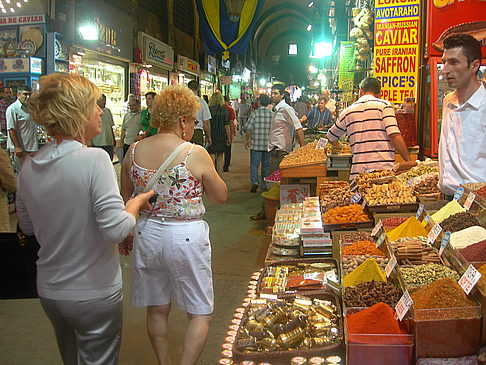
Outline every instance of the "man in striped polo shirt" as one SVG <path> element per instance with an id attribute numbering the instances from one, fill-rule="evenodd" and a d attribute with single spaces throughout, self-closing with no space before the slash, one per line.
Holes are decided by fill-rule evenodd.
<path id="1" fill-rule="evenodd" d="M 344 133 L 348 134 L 352 157 L 351 177 L 367 170 L 391 169 L 396 165 L 394 151 L 396 150 L 406 162 L 401 164 L 400 169 L 407 169 L 415 165 L 411 160 L 407 147 L 398 127 L 393 107 L 390 102 L 378 98 L 381 88 L 380 82 L 375 78 L 365 78 L 360 85 L 360 98 L 340 114 L 338 119 L 328 132 L 327 137 L 334 147 L 340 147 L 339 138 Z"/>

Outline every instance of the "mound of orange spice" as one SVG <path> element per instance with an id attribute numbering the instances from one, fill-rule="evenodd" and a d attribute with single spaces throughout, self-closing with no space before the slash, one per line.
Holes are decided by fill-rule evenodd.
<path id="1" fill-rule="evenodd" d="M 341 250 L 343 255 L 368 255 L 381 256 L 385 256 L 381 250 L 377 248 L 375 243 L 370 241 L 364 240 L 366 241 L 359 241 L 355 243 L 350 245 L 342 246 Z"/>
<path id="2" fill-rule="evenodd" d="M 335 224 L 348 223 L 368 221 L 370 220 L 369 216 L 365 213 L 361 205 L 356 204 L 346 205 L 348 206 L 332 208 L 322 215 L 323 220 L 324 224 Z"/>

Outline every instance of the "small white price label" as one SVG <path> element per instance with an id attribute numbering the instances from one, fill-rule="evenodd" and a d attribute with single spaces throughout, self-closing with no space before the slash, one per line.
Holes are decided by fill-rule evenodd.
<path id="1" fill-rule="evenodd" d="M 466 210 L 470 210 L 470 208 L 472 204 L 476 197 L 476 195 L 472 192 L 470 192 L 464 204 L 464 208 L 465 206 Z"/>
<path id="2" fill-rule="evenodd" d="M 366 203 L 367 204 L 365 199 L 363 198 L 361 205 L 363 209 L 366 207 Z"/>
<path id="3" fill-rule="evenodd" d="M 306 272 L 308 273 L 304 273 L 303 278 L 304 276 L 304 280 L 319 280 L 319 277 L 320 273 L 318 272 Z"/>
<path id="4" fill-rule="evenodd" d="M 278 296 L 275 294 L 270 294 L 262 293 L 261 295 L 260 293 L 260 298 L 263 299 L 272 300 L 276 300 L 274 301 L 278 300 Z"/>
<path id="5" fill-rule="evenodd" d="M 376 235 L 379 231 L 379 230 L 383 228 L 383 224 L 381 219 L 375 226 L 372 231 L 371 234 L 372 236 L 376 236 Z"/>
<path id="6" fill-rule="evenodd" d="M 419 204 L 419 205 L 416 215 L 416 219 L 419 220 L 421 216 L 424 211 L 424 206 L 423 204 Z"/>
<path id="7" fill-rule="evenodd" d="M 318 141 L 317 146 L 316 144 L 316 149 L 319 149 L 324 150 L 328 142 L 327 138 L 320 138 Z"/>
<path id="8" fill-rule="evenodd" d="M 458 200 L 462 197 L 464 193 L 464 189 L 463 187 L 459 187 L 454 194 L 454 200 Z"/>
<path id="9" fill-rule="evenodd" d="M 397 260 L 395 256 L 393 254 L 386 266 L 385 269 L 386 276 L 389 277 L 391 273 L 397 264 Z"/>
<path id="10" fill-rule="evenodd" d="M 376 243 L 376 247 L 378 247 L 384 242 L 386 235 L 386 233 L 382 233 L 378 239 L 377 239 Z"/>
<path id="11" fill-rule="evenodd" d="M 471 291 L 474 286 L 478 281 L 481 277 L 481 273 L 477 270 L 471 264 L 462 276 L 459 281 L 459 285 L 463 288 L 464 292 L 468 295 Z"/>
<path id="12" fill-rule="evenodd" d="M 428 243 L 433 244 L 441 232 L 442 230 L 441 226 L 437 223 L 436 223 L 428 234 Z"/>
<path id="13" fill-rule="evenodd" d="M 403 319 L 413 303 L 413 301 L 408 292 L 408 291 L 405 290 L 402 296 L 395 307 L 395 310 L 400 321 Z"/>
<path id="14" fill-rule="evenodd" d="M 439 256 L 441 256 L 443 252 L 449 243 L 451 234 L 449 231 L 444 233 L 442 239 L 441 238 L 441 243 L 439 251 Z"/>
<path id="15" fill-rule="evenodd" d="M 361 200 L 362 196 L 360 193 L 358 193 L 354 194 L 351 198 L 351 202 L 355 204 L 357 203 Z"/>

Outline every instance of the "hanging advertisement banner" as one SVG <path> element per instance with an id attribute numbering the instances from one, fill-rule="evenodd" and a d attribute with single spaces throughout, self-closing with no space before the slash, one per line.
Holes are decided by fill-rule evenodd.
<path id="1" fill-rule="evenodd" d="M 482 0 L 427 0 L 427 15 L 426 48 L 427 56 L 442 56 L 443 50 L 443 40 L 448 36 L 455 33 L 464 33 L 469 34 L 482 41 L 482 54 L 485 59 L 486 57 L 486 1 Z"/>
<path id="2" fill-rule="evenodd" d="M 350 41 L 340 41 L 340 58 L 338 80 L 338 84 L 339 88 L 343 91 L 341 95 L 341 102 L 352 102 L 353 96 L 354 77 L 355 55 L 355 43 Z"/>
<path id="3" fill-rule="evenodd" d="M 395 104 L 403 102 L 405 98 L 416 98 L 419 66 L 420 26 L 420 0 L 401 0 L 398 5 L 391 5 L 398 3 L 385 0 L 375 0 L 374 54 L 374 76 L 381 81 L 381 92 L 380 97 Z"/>

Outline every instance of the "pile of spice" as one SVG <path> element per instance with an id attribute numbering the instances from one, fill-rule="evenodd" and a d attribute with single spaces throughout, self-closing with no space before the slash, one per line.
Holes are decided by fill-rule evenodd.
<path id="1" fill-rule="evenodd" d="M 378 340 L 382 344 L 402 344 L 409 341 L 408 339 L 397 335 L 405 335 L 407 333 L 401 329 L 398 321 L 395 317 L 395 311 L 385 303 L 381 302 L 363 310 L 352 314 L 347 315 L 347 322 L 348 342 L 361 343 L 373 343 Z M 378 339 L 373 336 L 368 336 L 364 338 L 361 336 L 352 336 L 356 334 L 384 334 L 395 335 L 393 336 L 380 336 Z"/>
<path id="2" fill-rule="evenodd" d="M 416 320 L 447 318 L 470 318 L 478 315 L 477 308 L 466 308 L 469 307 L 475 307 L 479 305 L 468 298 L 457 282 L 449 278 L 444 278 L 436 281 L 412 293 L 411 295 L 414 305 L 415 312 L 414 316 Z M 435 309 L 438 308 L 462 308 L 456 310 L 432 311 L 421 311 L 416 309 Z"/>
<path id="3" fill-rule="evenodd" d="M 459 249 L 464 248 L 472 244 L 482 241 L 486 239 L 486 229 L 480 226 L 474 226 L 452 233 L 450 239 L 450 243 L 454 249 Z"/>
<path id="4" fill-rule="evenodd" d="M 452 215 L 466 211 L 466 209 L 461 206 L 456 200 L 452 200 L 443 207 L 438 211 L 431 216 L 432 220 L 436 223 L 440 223 L 444 220 Z"/>
<path id="5" fill-rule="evenodd" d="M 476 217 L 468 211 L 452 215 L 441 222 L 440 225 L 443 231 L 446 232 L 448 231 L 452 233 L 462 230 L 469 227 L 476 226 L 480 225 Z"/>
<path id="6" fill-rule="evenodd" d="M 482 198 L 486 198 L 486 185 L 481 188 L 475 191 L 475 193 L 476 195 L 481 197 Z"/>
<path id="7" fill-rule="evenodd" d="M 425 264 L 430 262 L 441 263 L 441 260 L 437 249 L 427 244 L 427 238 L 422 236 L 417 237 L 404 237 L 390 243 L 394 251 L 394 254 L 397 259 L 399 264 L 406 265 L 414 265 Z"/>
<path id="8" fill-rule="evenodd" d="M 400 299 L 402 295 L 402 291 L 395 287 L 392 283 L 371 281 L 369 282 L 362 283 L 354 287 L 349 287 L 344 290 L 344 302 L 347 307 L 369 307 L 378 303 L 382 302 L 394 308 L 397 303 Z"/>
<path id="9" fill-rule="evenodd" d="M 366 255 L 347 255 L 342 257 L 342 275 L 344 276 L 348 274 L 354 270 L 365 261 L 371 258 L 375 260 L 378 264 L 381 270 L 384 271 L 389 259 L 385 257 Z"/>
<path id="10" fill-rule="evenodd" d="M 371 241 L 359 241 L 355 243 L 347 246 L 342 246 L 341 251 L 341 255 L 368 255 L 381 256 L 385 256 L 383 252 L 378 248 L 377 248 L 375 243 Z"/>
<path id="11" fill-rule="evenodd" d="M 415 216 L 410 217 L 396 228 L 387 233 L 388 237 L 391 241 L 395 241 L 400 238 L 405 237 L 427 236 L 427 231 L 424 226 L 421 222 L 417 220 Z"/>
<path id="12" fill-rule="evenodd" d="M 477 243 L 475 243 L 464 248 L 459 250 L 459 251 L 465 259 L 469 262 L 481 262 L 486 261 L 486 240 L 484 240 Z"/>
<path id="13" fill-rule="evenodd" d="M 362 283 L 373 281 L 386 281 L 386 277 L 384 272 L 380 268 L 376 261 L 370 258 L 365 261 L 354 270 L 348 274 L 343 278 L 343 287 L 352 287 Z"/>
<path id="14" fill-rule="evenodd" d="M 385 231 L 388 231 L 393 229 L 397 227 L 407 220 L 409 218 L 407 217 L 390 217 L 381 220 Z"/>
<path id="15" fill-rule="evenodd" d="M 434 263 L 425 264 L 413 266 L 403 266 L 399 268 L 401 272 L 404 280 L 407 287 L 411 287 L 422 286 L 430 284 L 437 280 L 445 278 L 449 278 L 458 281 L 460 278 L 459 274 L 455 271 L 445 266 Z"/>
<path id="16" fill-rule="evenodd" d="M 340 239 L 341 239 L 341 243 L 344 244 L 354 243 L 358 241 L 364 241 L 366 240 L 371 241 L 372 237 L 370 232 L 362 231 L 356 231 L 358 232 L 353 232 L 341 234 Z"/>

